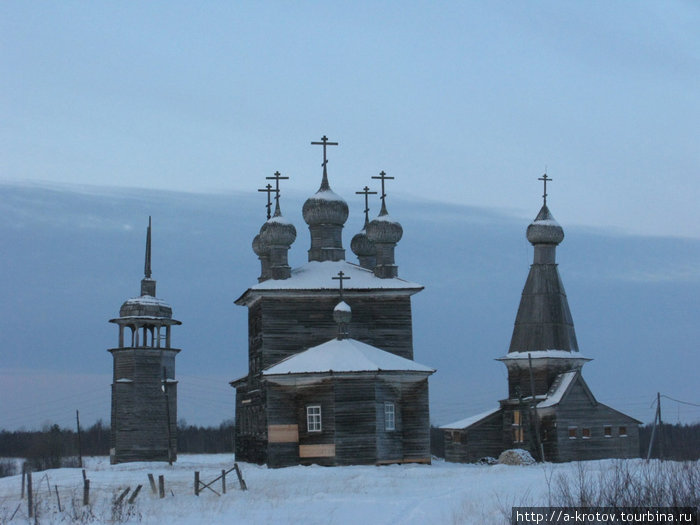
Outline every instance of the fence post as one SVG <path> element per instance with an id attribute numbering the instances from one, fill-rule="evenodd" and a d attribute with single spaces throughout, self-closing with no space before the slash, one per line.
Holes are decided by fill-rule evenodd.
<path id="1" fill-rule="evenodd" d="M 33 501 L 32 482 L 32 478 L 31 471 L 27 471 L 26 481 L 27 485 L 27 490 L 28 512 L 28 516 L 29 518 L 33 517 Z"/>
<path id="2" fill-rule="evenodd" d="M 84 480 L 83 499 L 83 505 L 89 505 L 89 492 L 90 482 L 89 478 Z"/>
<path id="3" fill-rule="evenodd" d="M 142 487 L 143 486 L 139 484 L 134 491 L 128 500 L 129 505 L 130 504 L 133 504 L 140 491 Z"/>
<path id="4" fill-rule="evenodd" d="M 243 478 L 237 463 L 234 463 L 234 468 L 237 474 L 241 490 L 247 490 L 247 486 L 246 483 Z"/>
<path id="5" fill-rule="evenodd" d="M 26 472 L 26 464 L 23 464 L 22 468 L 21 489 L 21 499 L 24 499 L 25 495 Z"/>
<path id="6" fill-rule="evenodd" d="M 148 477 L 151 489 L 153 494 L 156 494 L 157 492 L 156 486 L 153 474 L 149 472 Z"/>
<path id="7" fill-rule="evenodd" d="M 58 508 L 59 512 L 62 512 L 61 504 L 58 489 L 56 484 L 55 487 L 55 491 L 57 500 Z"/>
<path id="8" fill-rule="evenodd" d="M 196 496 L 199 496 L 199 485 L 200 483 L 199 476 L 200 472 L 196 471 L 194 473 L 194 492 Z"/>
<path id="9" fill-rule="evenodd" d="M 221 473 L 222 485 L 222 493 L 225 494 L 226 492 L 226 473 L 225 469 L 222 469 Z"/>
<path id="10" fill-rule="evenodd" d="M 164 475 L 159 475 L 158 481 L 159 483 L 159 496 L 161 499 L 165 497 Z"/>

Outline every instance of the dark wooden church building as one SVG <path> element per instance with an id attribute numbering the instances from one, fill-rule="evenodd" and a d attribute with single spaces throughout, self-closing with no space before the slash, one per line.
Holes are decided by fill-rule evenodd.
<path id="1" fill-rule="evenodd" d="M 349 214 L 347 203 L 329 188 L 326 148 L 332 144 L 325 136 L 319 144 L 323 146 L 323 174 L 319 190 L 304 203 L 302 212 L 312 237 L 306 265 L 293 269 L 288 265 L 288 251 L 296 238 L 296 229 L 281 213 L 279 194 L 280 173 L 274 175 L 276 189 L 268 185 L 268 218 L 253 241 L 253 249 L 262 264 L 259 282 L 245 291 L 235 304 L 248 307 L 248 374 L 230 383 L 236 390 L 236 459 L 277 467 L 313 463 L 328 465 L 371 464 L 406 462 L 430 462 L 428 393 L 428 376 L 435 371 L 413 361 L 411 297 L 424 287 L 399 278 L 393 252 L 403 233 L 402 226 L 388 215 L 384 190 L 385 173 L 376 178 L 382 182 L 381 212 L 369 222 L 367 201 L 369 189 L 357 193 L 365 195 L 365 227 L 353 237 L 351 246 L 360 264 L 346 262 L 341 233 Z M 270 192 L 275 192 L 275 214 L 270 213 Z"/>
<path id="2" fill-rule="evenodd" d="M 156 281 L 151 278 L 151 223 L 150 218 L 147 233 L 144 277 L 141 282 L 141 295 L 123 302 L 118 317 L 109 321 L 119 326 L 118 346 L 109 350 L 113 357 L 113 374 L 111 404 L 110 460 L 111 464 L 134 461 L 175 461 L 177 450 L 177 382 L 175 378 L 175 357 L 180 350 L 171 346 L 171 327 L 182 323 L 172 318 L 172 308 L 164 301 L 156 297 Z"/>
<path id="3" fill-rule="evenodd" d="M 514 448 L 528 449 L 537 459 L 556 462 L 621 457 L 637 457 L 639 453 L 639 421 L 598 402 L 586 383 L 581 372 L 583 365 L 590 360 L 580 354 L 566 295 L 555 259 L 556 248 L 564 238 L 563 229 L 555 220 L 547 206 L 546 184 L 549 179 L 545 175 L 542 179 L 545 185 L 544 204 L 535 219 L 527 228 L 527 239 L 534 247 L 534 260 L 525 284 L 517 314 L 508 354 L 498 359 L 506 365 L 508 373 L 508 394 L 494 410 L 442 426 L 445 445 L 445 456 L 448 461 L 469 462 L 487 456 L 497 457 L 504 450 Z"/>

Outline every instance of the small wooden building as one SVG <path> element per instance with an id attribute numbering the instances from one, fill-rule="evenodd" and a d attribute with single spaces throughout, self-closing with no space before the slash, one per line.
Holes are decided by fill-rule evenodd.
<path id="1" fill-rule="evenodd" d="M 164 301 L 156 297 L 156 281 L 151 278 L 151 225 L 149 217 L 146 246 L 145 275 L 141 283 L 141 296 L 126 300 L 120 309 L 120 316 L 109 321 L 119 326 L 118 347 L 109 350 L 113 357 L 113 374 L 111 408 L 110 460 L 111 464 L 134 461 L 175 461 L 177 453 L 177 382 L 175 378 L 175 357 L 180 350 L 171 346 L 171 327 L 182 323 L 172 318 L 172 308 Z"/>
<path id="2" fill-rule="evenodd" d="M 352 247 L 361 264 L 346 262 L 341 233 L 348 216 L 348 204 L 330 189 L 326 161 L 326 145 L 333 145 L 323 138 L 324 156 L 322 181 L 319 190 L 304 203 L 302 212 L 312 237 L 307 264 L 292 270 L 287 262 L 287 253 L 296 237 L 296 228 L 282 216 L 279 201 L 279 180 L 283 178 L 276 173 L 275 208 L 252 243 L 262 265 L 258 284 L 249 288 L 235 303 L 248 308 L 248 374 L 230 383 L 236 390 L 236 455 L 239 460 L 279 466 L 310 462 L 330 465 L 412 461 L 430 461 L 427 377 L 433 370 L 413 363 L 411 296 L 424 287 L 399 278 L 393 250 L 402 236 L 402 226 L 387 214 L 383 182 L 387 177 L 382 173 L 382 207 L 379 215 L 369 222 L 367 196 L 372 193 L 365 187 L 365 227 L 353 238 Z M 339 330 L 333 313 L 338 301 L 337 279 L 344 283 L 343 301 L 353 313 L 346 326 L 353 339 L 336 339 Z M 360 347 L 372 355 L 363 361 L 339 363 L 328 359 L 342 349 L 355 354 Z M 311 356 L 317 356 L 327 367 L 303 366 Z M 394 430 L 388 429 L 389 405 L 394 404 Z M 378 366 L 391 356 L 391 370 Z"/>
<path id="3" fill-rule="evenodd" d="M 564 239 L 564 232 L 547 208 L 545 191 L 545 203 L 527 230 L 527 238 L 534 247 L 534 259 L 522 294 L 508 354 L 498 359 L 508 368 L 508 397 L 499 402 L 499 406 L 485 413 L 442 426 L 444 438 L 446 461 L 471 462 L 486 456 L 497 457 L 502 451 L 512 448 L 524 448 L 543 461 L 561 461 L 637 457 L 639 453 L 639 421 L 598 402 L 588 387 L 581 373 L 582 366 L 591 359 L 580 355 L 568 302 L 555 260 L 556 246 Z"/>

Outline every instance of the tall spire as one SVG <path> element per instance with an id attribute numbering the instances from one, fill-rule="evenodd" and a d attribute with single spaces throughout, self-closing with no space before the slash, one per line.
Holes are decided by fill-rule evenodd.
<path id="1" fill-rule="evenodd" d="M 152 274 L 151 269 L 151 216 L 149 216 L 149 221 L 147 229 L 146 245 L 145 256 L 145 263 L 144 272 L 145 278 L 150 279 Z"/>
<path id="2" fill-rule="evenodd" d="M 149 296 L 155 297 L 156 293 L 156 281 L 151 278 L 152 273 L 151 268 L 151 216 L 149 216 L 146 239 L 145 259 L 144 270 L 144 277 L 141 282 L 141 295 L 144 296 L 148 295 Z"/>
<path id="3" fill-rule="evenodd" d="M 557 350 L 572 352 L 579 352 L 572 318 L 563 284 L 556 263 L 556 246 L 564 240 L 564 232 L 544 203 L 536 217 L 527 229 L 527 239 L 534 247 L 534 259 L 521 298 L 510 346 L 509 353 L 534 351 Z M 540 179 L 546 182 L 553 180 L 545 176 Z M 545 189 L 543 197 L 545 203 L 547 194 Z"/>

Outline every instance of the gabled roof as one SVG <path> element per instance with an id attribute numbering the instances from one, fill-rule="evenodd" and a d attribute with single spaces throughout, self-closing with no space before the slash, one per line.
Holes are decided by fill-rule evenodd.
<path id="1" fill-rule="evenodd" d="M 555 379 L 546 396 L 546 399 L 537 404 L 537 408 L 546 408 L 559 404 L 572 385 L 579 372 L 578 370 L 572 370 L 558 375 Z"/>
<path id="2" fill-rule="evenodd" d="M 389 371 L 397 371 L 420 372 L 432 375 L 434 369 L 353 339 L 334 339 L 289 357 L 263 371 L 263 376 L 318 373 L 343 373 Z"/>
<path id="3" fill-rule="evenodd" d="M 343 260 L 339 261 L 311 261 L 291 271 L 291 277 L 284 279 L 268 279 L 249 288 L 240 298 L 234 301 L 238 304 L 244 303 L 246 296 L 250 294 L 291 290 L 337 290 L 337 281 L 332 279 L 341 271 L 350 278 L 344 285 L 344 290 L 351 294 L 353 290 L 379 289 L 384 290 L 400 290 L 412 293 L 422 290 L 424 286 L 397 277 L 391 278 L 379 278 L 371 271 L 354 264 Z"/>
<path id="4" fill-rule="evenodd" d="M 497 407 L 487 411 L 455 422 L 440 426 L 440 429 L 455 430 L 463 430 L 499 412 L 501 407 Z"/>

